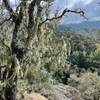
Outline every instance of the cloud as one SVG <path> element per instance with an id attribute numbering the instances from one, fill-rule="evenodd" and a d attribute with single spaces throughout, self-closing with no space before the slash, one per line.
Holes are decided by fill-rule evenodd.
<path id="1" fill-rule="evenodd" d="M 96 16 L 96 17 L 91 18 L 89 21 L 100 21 L 100 16 Z"/>
<path id="2" fill-rule="evenodd" d="M 96 16 L 96 17 L 91 18 L 88 20 L 78 19 L 80 20 L 73 20 L 75 19 L 70 20 L 66 19 L 66 18 L 61 21 L 61 24 L 66 24 L 64 25 L 69 24 L 78 24 L 83 22 L 86 21 L 90 22 L 95 21 L 100 21 L 100 16 Z"/>
<path id="3" fill-rule="evenodd" d="M 86 6 L 93 2 L 93 0 L 66 0 L 67 4 L 68 9 L 69 8 L 73 8 L 75 5 L 79 5 L 80 6 L 81 5 Z"/>
<path id="4" fill-rule="evenodd" d="M 83 3 L 86 5 L 87 5 L 93 2 L 93 0 L 87 0 Z"/>

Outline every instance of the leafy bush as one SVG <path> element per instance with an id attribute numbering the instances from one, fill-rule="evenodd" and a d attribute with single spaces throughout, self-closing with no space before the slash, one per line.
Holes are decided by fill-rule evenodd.
<path id="1" fill-rule="evenodd" d="M 88 67 L 87 64 L 87 59 L 86 55 L 82 52 L 76 51 L 77 52 L 73 52 L 69 57 L 69 60 L 72 65 L 77 65 L 79 67 Z"/>

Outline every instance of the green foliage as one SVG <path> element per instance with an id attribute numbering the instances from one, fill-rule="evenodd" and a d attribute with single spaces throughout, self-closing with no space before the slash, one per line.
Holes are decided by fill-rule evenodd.
<path id="1" fill-rule="evenodd" d="M 94 60 L 99 61 L 100 59 L 100 51 L 95 51 L 93 57 Z"/>
<path id="2" fill-rule="evenodd" d="M 89 73 L 82 74 L 82 76 L 80 77 L 75 76 L 77 75 L 71 75 L 71 78 L 69 80 L 69 84 L 74 87 L 78 89 L 81 93 L 84 99 L 89 100 L 98 100 L 100 95 L 100 77 L 95 74 L 97 73 L 93 73 L 87 72 Z"/>
<path id="3" fill-rule="evenodd" d="M 42 70 L 35 66 L 31 66 L 31 68 L 30 66 L 26 73 L 25 77 L 27 77 L 25 78 L 29 80 L 28 81 L 32 86 L 32 84 L 36 84 L 47 83 L 45 82 L 49 83 L 53 83 L 53 80 L 51 75 L 44 70 L 46 69 Z"/>
<path id="4" fill-rule="evenodd" d="M 80 52 L 76 51 L 77 52 L 74 52 L 70 55 L 69 60 L 70 61 L 72 65 L 77 65 L 78 67 L 85 68 L 89 68 L 90 67 L 88 63 L 90 62 L 87 62 L 88 57 L 84 52 Z"/>
<path id="5" fill-rule="evenodd" d="M 27 57 L 28 58 L 29 58 L 31 62 L 31 66 L 33 64 L 35 64 L 37 71 L 37 72 L 32 71 L 32 69 L 34 70 L 34 68 L 32 68 L 31 69 L 28 73 L 29 73 L 28 76 L 29 78 L 28 79 L 33 81 L 34 80 L 38 79 L 38 77 L 41 77 L 40 81 L 44 80 L 44 78 L 46 79 L 45 80 L 50 82 L 50 81 L 54 80 L 55 82 L 55 79 L 61 82 L 64 82 L 65 78 L 65 74 L 66 74 L 70 67 L 70 65 L 67 60 L 68 56 L 69 54 L 70 56 L 70 44 L 68 40 L 67 42 L 64 38 L 64 36 L 60 36 L 60 37 L 54 33 L 54 31 L 48 27 L 47 26 L 43 26 L 42 31 L 41 29 L 41 34 L 35 34 L 34 38 L 33 39 L 33 49 L 32 49 L 33 51 L 28 54 Z M 46 77 L 41 78 L 43 77 L 40 76 L 46 76 Z M 29 79 L 32 77 L 33 77 L 33 79 Z M 45 30 L 45 27 L 46 27 L 47 30 Z M 29 65 L 28 69 L 30 67 Z M 41 74 L 42 72 L 42 75 Z M 31 74 L 33 75 L 30 75 Z"/>

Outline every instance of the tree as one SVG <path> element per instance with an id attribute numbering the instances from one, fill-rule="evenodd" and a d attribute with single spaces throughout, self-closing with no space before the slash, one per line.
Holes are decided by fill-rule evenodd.
<path id="1" fill-rule="evenodd" d="M 61 18 L 66 14 L 70 13 L 75 13 L 80 15 L 84 17 L 84 13 L 81 9 L 75 10 L 67 9 L 67 8 L 63 10 L 60 14 L 58 13 L 55 14 L 55 16 L 51 17 L 50 16 L 48 13 L 49 10 L 51 5 L 54 0 L 30 0 L 32 1 L 26 0 L 19 0 L 19 1 L 16 5 L 16 9 L 15 9 L 12 7 L 11 6 L 10 0 L 2 0 L 2 2 L 3 6 L 2 6 L 1 10 L 8 14 L 9 18 L 8 17 L 2 21 L 1 20 L 0 25 L 2 25 L 8 21 L 13 25 L 13 31 L 12 38 L 11 42 L 9 46 L 5 43 L 4 38 L 2 41 L 3 44 L 8 48 L 10 57 L 9 60 L 11 65 L 10 67 L 8 66 L 9 64 L 3 66 L 7 66 L 5 68 L 5 74 L 3 76 L 3 80 L 6 80 L 6 85 L 4 89 L 4 96 L 6 100 L 16 100 L 16 95 L 17 83 L 19 75 L 19 70 L 20 70 L 22 66 L 21 65 L 22 60 L 23 62 L 24 57 L 28 52 L 28 51 L 32 49 L 33 46 L 32 45 L 33 38 L 35 34 L 37 35 L 41 34 L 41 29 L 42 25 L 43 25 L 47 22 L 52 22 L 50 21 L 56 20 Z M 28 37 L 24 38 L 24 46 L 22 46 L 22 41 L 20 41 L 18 36 L 20 28 L 23 26 L 26 30 L 27 36 Z M 1 66 L 0 66 L 1 69 L 3 67 Z M 7 77 L 5 78 L 4 78 L 4 76 L 5 76 Z M 25 66 L 24 71 L 26 68 Z M 5 10 L 6 8 L 6 12 Z"/>

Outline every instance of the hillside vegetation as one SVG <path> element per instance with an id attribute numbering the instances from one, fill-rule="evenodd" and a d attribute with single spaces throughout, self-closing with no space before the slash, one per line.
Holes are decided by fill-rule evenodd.
<path id="1" fill-rule="evenodd" d="M 38 92 L 39 93 L 46 94 L 42 91 L 45 89 L 45 91 L 49 91 L 47 95 L 50 95 L 50 90 L 53 91 L 52 89 L 53 85 L 56 85 L 60 83 L 71 86 L 75 88 L 81 92 L 81 96 L 90 100 L 99 100 L 93 98 L 99 98 L 100 94 L 99 92 L 100 90 L 100 80 L 99 82 L 100 76 L 100 49 L 100 45 L 98 41 L 91 38 L 86 37 L 76 33 L 70 30 L 61 30 L 58 32 L 56 32 L 48 27 L 47 30 L 44 30 L 45 27 L 47 27 L 46 25 L 41 28 L 43 28 L 41 32 L 43 34 L 35 34 L 33 40 L 33 44 L 31 44 L 35 46 L 30 50 L 29 48 L 27 55 L 25 55 L 25 61 L 22 62 L 22 67 L 24 71 L 24 67 L 23 63 L 24 64 L 27 64 L 27 68 L 28 69 L 23 72 L 25 73 L 24 75 L 20 68 L 20 70 L 19 74 L 20 74 L 19 80 L 19 84 L 23 84 L 23 86 L 19 86 L 18 95 L 20 95 L 29 90 Z M 5 45 L 3 45 L 2 39 L 2 35 L 1 37 L 0 54 L 0 61 L 2 64 L 2 66 L 5 65 L 9 64 L 8 66 L 10 67 L 10 62 L 11 56 L 9 56 L 9 48 Z M 7 67 L 5 66 L 4 67 L 1 71 L 1 80 L 3 75 L 6 73 L 5 67 Z M 2 90 L 5 85 L 7 80 L 5 81 L 1 82 L 1 86 L 0 91 L 2 91 Z M 7 40 L 9 45 L 10 40 L 9 36 L 4 42 L 5 42 L 6 44 Z M 98 86 L 98 89 L 94 90 L 95 86 L 97 88 Z M 24 35 L 20 32 L 20 36 Z M 82 84 L 86 85 L 85 86 L 84 89 Z M 92 83 L 94 84 L 92 90 Z M 48 99 L 52 97 L 48 96 Z M 19 99 L 21 100 L 21 96 L 18 97 L 20 97 Z M 93 80 L 91 78 L 92 76 Z M 23 77 L 25 78 L 20 78 Z"/>

